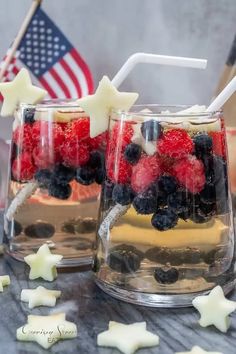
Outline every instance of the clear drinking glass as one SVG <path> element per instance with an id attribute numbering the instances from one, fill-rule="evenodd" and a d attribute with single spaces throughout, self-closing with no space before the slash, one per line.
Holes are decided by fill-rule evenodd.
<path id="1" fill-rule="evenodd" d="M 236 147 L 236 128 L 234 127 L 227 127 L 226 130 L 226 135 L 228 148 L 229 166 L 229 176 L 231 188 L 232 197 L 233 205 L 233 210 L 235 216 L 236 208 L 236 161 L 235 157 Z"/>
<path id="2" fill-rule="evenodd" d="M 227 159 L 224 124 L 222 119 L 221 112 L 192 114 L 188 113 L 176 114 L 187 107 L 171 107 L 151 105 L 134 107 L 132 112 L 113 112 L 110 119 L 109 134 L 106 161 L 106 178 L 102 189 L 99 224 L 97 236 L 97 250 L 94 265 L 97 285 L 108 293 L 122 300 L 147 306 L 157 306 L 172 307 L 189 306 L 196 295 L 209 291 L 219 283 L 227 294 L 233 287 L 235 282 L 234 266 L 235 260 L 231 199 L 228 186 Z"/>
<path id="3" fill-rule="evenodd" d="M 47 242 L 53 253 L 63 254 L 62 266 L 77 266 L 91 263 L 93 253 L 98 210 L 98 198 L 104 174 L 104 151 L 106 143 L 106 133 L 91 139 L 89 135 L 89 118 L 74 101 L 53 100 L 44 102 L 35 106 L 23 105 L 16 112 L 13 130 L 9 179 L 8 201 L 5 213 L 5 238 L 8 244 L 8 252 L 16 259 L 23 260 L 23 257 L 37 250 L 42 244 Z"/>

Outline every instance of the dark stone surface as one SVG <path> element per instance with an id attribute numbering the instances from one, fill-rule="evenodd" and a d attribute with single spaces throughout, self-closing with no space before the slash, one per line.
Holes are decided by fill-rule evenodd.
<path id="1" fill-rule="evenodd" d="M 78 272 L 59 271 L 57 280 L 51 283 L 43 281 L 28 281 L 28 266 L 6 256 L 0 257 L 0 275 L 9 274 L 11 278 L 11 285 L 4 288 L 4 292 L 0 294 L 0 312 L 1 316 L 0 333 L 0 354 L 42 354 L 46 353 L 71 354 L 119 354 L 118 350 L 95 347 L 97 334 L 107 329 L 109 320 L 119 321 L 125 323 L 129 323 L 141 321 L 147 321 L 148 330 L 160 336 L 160 346 L 149 349 L 143 349 L 137 352 L 143 354 L 173 354 L 180 351 L 189 351 L 193 345 L 199 345 L 209 351 L 218 351 L 224 354 L 231 354 L 235 352 L 236 325 L 236 313 L 232 314 L 232 324 L 227 334 L 222 334 L 213 327 L 201 328 L 197 323 L 199 315 L 193 308 L 179 309 L 153 309 L 127 304 L 110 297 L 97 288 L 93 280 L 93 275 L 90 271 Z M 22 288 L 36 288 L 39 284 L 51 289 L 62 289 L 62 296 L 58 300 L 56 309 L 67 312 L 67 319 L 76 323 L 78 327 L 78 338 L 71 340 L 62 341 L 56 344 L 49 350 L 45 350 L 35 343 L 16 341 L 16 329 L 26 323 L 26 319 L 29 314 L 40 315 L 48 315 L 53 308 L 41 307 L 30 310 L 27 304 L 19 301 Z M 231 299 L 236 299 L 236 294 L 232 294 Z"/>

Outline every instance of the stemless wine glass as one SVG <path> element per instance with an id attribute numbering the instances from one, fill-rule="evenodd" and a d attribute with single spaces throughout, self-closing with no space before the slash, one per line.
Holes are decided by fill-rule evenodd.
<path id="1" fill-rule="evenodd" d="M 211 289 L 219 283 L 227 294 L 235 284 L 234 261 L 234 237 L 232 217 L 231 199 L 228 186 L 227 157 L 224 126 L 220 112 L 206 113 L 176 113 L 188 107 L 178 106 L 152 106 L 135 106 L 131 112 L 115 111 L 111 114 L 106 162 L 106 178 L 102 190 L 99 225 L 97 236 L 97 251 L 94 266 L 98 286 L 108 293 L 122 300 L 142 305 L 172 307 L 189 306 L 194 297 Z"/>
<path id="2" fill-rule="evenodd" d="M 35 106 L 22 104 L 16 112 L 13 130 L 10 169 L 10 179 L 7 206 L 5 212 L 5 238 L 8 243 L 8 252 L 17 259 L 23 260 L 23 257 L 37 250 L 45 241 L 53 252 L 64 255 L 60 266 L 77 266 L 91 263 L 94 246 L 98 209 L 98 197 L 104 173 L 104 151 L 106 140 L 106 133 L 91 139 L 89 135 L 89 118 L 74 100 L 54 100 L 44 102 Z"/>

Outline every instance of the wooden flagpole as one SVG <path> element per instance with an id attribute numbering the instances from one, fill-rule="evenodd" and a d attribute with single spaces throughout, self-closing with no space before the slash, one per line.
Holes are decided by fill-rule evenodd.
<path id="1" fill-rule="evenodd" d="M 6 57 L 0 71 L 0 83 L 3 79 L 5 73 L 17 49 L 28 27 L 30 22 L 39 6 L 41 5 L 42 0 L 33 0 L 33 2 L 27 14 L 26 15 L 20 28 Z"/>

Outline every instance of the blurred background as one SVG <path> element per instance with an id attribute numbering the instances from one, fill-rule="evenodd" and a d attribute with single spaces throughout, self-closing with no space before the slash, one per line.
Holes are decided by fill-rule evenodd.
<path id="1" fill-rule="evenodd" d="M 139 51 L 162 54 L 196 57 L 209 59 L 207 71 L 177 68 L 139 65 L 122 85 L 120 89 L 138 91 L 140 95 L 140 102 L 151 103 L 208 104 L 214 94 L 215 90 L 236 31 L 235 19 L 236 7 L 236 0 L 134 0 L 124 1 L 112 0 L 78 0 L 74 1 L 62 0 L 43 0 L 42 6 L 77 49 L 87 62 L 91 69 L 96 87 L 103 74 L 107 74 L 111 79 L 131 53 Z M 0 0 L 0 57 L 4 56 L 6 51 L 18 30 L 32 0 Z M 2 119 L 0 123 L 0 136 L 4 138 L 10 138 L 11 124 L 11 119 Z"/>

